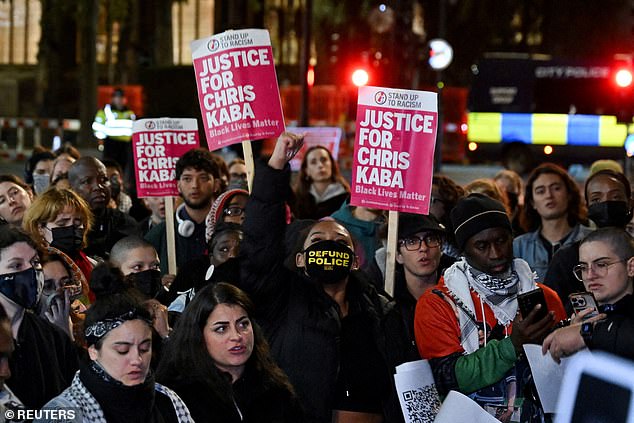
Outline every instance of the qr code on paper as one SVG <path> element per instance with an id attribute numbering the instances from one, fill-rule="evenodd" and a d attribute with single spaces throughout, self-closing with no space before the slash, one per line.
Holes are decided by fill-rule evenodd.
<path id="1" fill-rule="evenodd" d="M 405 421 L 413 423 L 433 423 L 441 405 L 438 393 L 434 385 L 430 385 L 423 388 L 402 392 L 405 416 Z"/>

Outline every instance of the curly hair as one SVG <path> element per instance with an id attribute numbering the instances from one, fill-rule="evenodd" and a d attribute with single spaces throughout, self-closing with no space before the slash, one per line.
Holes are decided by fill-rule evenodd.
<path id="1" fill-rule="evenodd" d="M 198 171 L 204 171 L 211 174 L 216 179 L 221 178 L 221 172 L 219 168 L 217 159 L 214 157 L 214 153 L 211 152 L 202 148 L 196 148 L 186 152 L 177 162 L 175 168 L 176 180 L 179 180 L 183 172 L 187 168 L 192 168 Z"/>
<path id="2" fill-rule="evenodd" d="M 541 218 L 537 211 L 532 207 L 533 199 L 533 185 L 538 177 L 545 174 L 550 174 L 558 176 L 565 186 L 568 196 L 567 220 L 570 227 L 587 221 L 587 209 L 582 199 L 580 191 L 577 185 L 567 172 L 566 170 L 553 163 L 543 163 L 533 170 L 528 177 L 525 187 L 524 202 L 525 206 L 522 210 L 520 217 L 520 222 L 521 226 L 525 231 L 529 232 L 537 230 L 541 223 Z"/>

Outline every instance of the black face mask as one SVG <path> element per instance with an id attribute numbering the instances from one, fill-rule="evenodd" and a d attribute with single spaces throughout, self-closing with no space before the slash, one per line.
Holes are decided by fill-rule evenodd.
<path id="1" fill-rule="evenodd" d="M 628 204 L 623 201 L 606 201 L 593 204 L 588 208 L 588 218 L 592 220 L 598 227 L 607 227 L 611 226 L 624 228 L 630 221 L 632 217 L 632 209 L 628 208 Z"/>
<path id="2" fill-rule="evenodd" d="M 44 276 L 42 270 L 37 270 L 32 267 L 29 269 L 19 272 L 0 275 L 0 293 L 15 303 L 27 309 L 33 309 L 37 303 L 41 294 L 43 286 Z"/>
<path id="3" fill-rule="evenodd" d="M 133 286 L 146 296 L 153 299 L 158 293 L 162 286 L 160 270 L 149 269 L 144 271 L 130 274 L 126 276 L 126 280 Z"/>
<path id="4" fill-rule="evenodd" d="M 52 238 L 51 246 L 60 250 L 73 258 L 81 248 L 83 241 L 83 235 L 84 229 L 72 226 L 60 227 L 51 229 Z"/>
<path id="5" fill-rule="evenodd" d="M 329 240 L 324 240 L 314 244 L 305 249 L 305 265 L 306 273 L 310 279 L 314 280 L 322 284 L 334 284 L 340 282 L 350 274 L 352 266 L 354 262 L 354 252 L 347 246 L 337 242 Z"/>

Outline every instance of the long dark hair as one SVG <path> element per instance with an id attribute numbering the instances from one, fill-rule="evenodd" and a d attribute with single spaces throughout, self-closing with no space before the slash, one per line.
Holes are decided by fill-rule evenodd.
<path id="1" fill-rule="evenodd" d="M 191 382 L 203 384 L 212 390 L 216 396 L 226 403 L 231 404 L 230 390 L 230 382 L 216 366 L 206 347 L 203 331 L 209 316 L 218 305 L 223 304 L 241 306 L 250 318 L 253 316 L 253 304 L 245 293 L 236 286 L 223 282 L 206 286 L 199 291 L 185 309 L 166 345 L 157 372 L 157 381 L 170 386 L 171 382 L 186 384 Z M 254 337 L 254 349 L 245 366 L 254 369 L 264 387 L 280 387 L 294 394 L 294 390 L 284 373 L 271 358 L 268 344 L 260 327 L 252 321 Z"/>

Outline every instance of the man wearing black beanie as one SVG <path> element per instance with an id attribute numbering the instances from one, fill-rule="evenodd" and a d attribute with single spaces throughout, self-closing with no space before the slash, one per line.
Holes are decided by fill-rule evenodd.
<path id="1" fill-rule="evenodd" d="M 461 259 L 448 268 L 436 287 L 425 292 L 417 303 L 414 325 L 417 345 L 422 358 L 429 359 L 440 394 L 446 394 L 450 389 L 469 394 L 489 412 L 504 421 L 519 417 L 520 411 L 515 406 L 516 399 L 523 393 L 523 377 L 528 368 L 525 360 L 519 360 L 525 343 L 541 343 L 555 322 L 566 318 L 563 307 L 555 292 L 542 286 L 550 312 L 540 320 L 535 309 L 521 319 L 518 313 L 517 294 L 534 290 L 538 285 L 533 272 L 524 260 L 513 258 L 511 224 L 503 206 L 500 202 L 481 194 L 472 194 L 459 200 L 450 215 L 457 245 L 462 254 Z M 526 416 L 541 412 L 525 400 L 521 421 L 530 421 Z"/>

